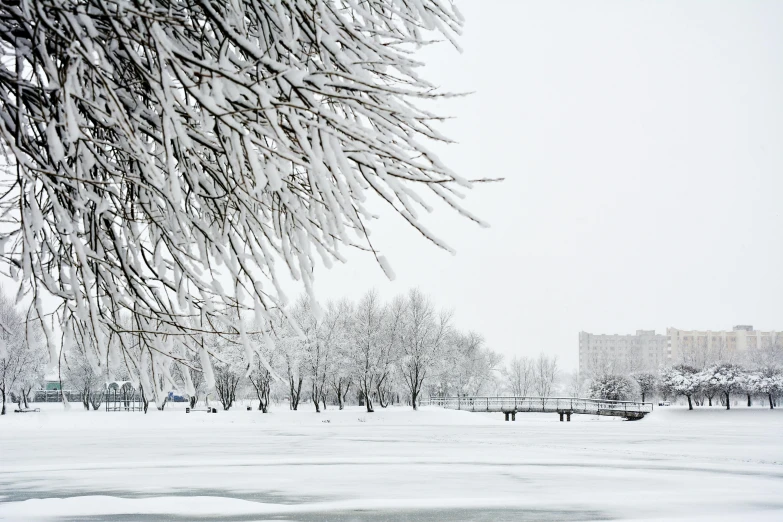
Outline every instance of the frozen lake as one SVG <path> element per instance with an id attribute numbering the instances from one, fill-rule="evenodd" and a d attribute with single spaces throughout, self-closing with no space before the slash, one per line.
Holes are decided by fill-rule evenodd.
<path id="1" fill-rule="evenodd" d="M 236 408 L 228 412 L 185 414 L 180 405 L 147 413 L 84 412 L 78 404 L 68 411 L 53 403 L 37 414 L 10 414 L 0 420 L 0 519 L 17 521 L 38 518 L 64 520 L 190 520 L 199 515 L 210 520 L 481 520 L 674 520 L 783 520 L 783 411 L 760 408 L 706 409 L 658 408 L 641 422 L 576 415 L 571 423 L 558 422 L 556 414 L 518 414 L 516 422 L 504 422 L 501 414 L 482 414 L 425 408 L 416 413 L 407 408 L 389 408 L 370 415 L 355 407 L 315 414 L 307 403 L 300 412 L 289 412 L 283 404 L 268 414 Z"/>

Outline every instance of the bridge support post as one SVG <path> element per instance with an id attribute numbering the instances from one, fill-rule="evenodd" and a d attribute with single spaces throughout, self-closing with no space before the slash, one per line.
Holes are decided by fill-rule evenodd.
<path id="1" fill-rule="evenodd" d="M 563 422 L 564 420 L 563 416 L 564 416 L 563 412 L 559 412 L 559 418 L 560 422 Z"/>
<path id="2" fill-rule="evenodd" d="M 509 414 L 508 412 L 504 412 L 505 421 L 509 421 Z"/>
<path id="3" fill-rule="evenodd" d="M 511 415 L 511 420 L 514 421 L 515 421 L 515 418 L 516 412 L 512 412 Z"/>
<path id="4" fill-rule="evenodd" d="M 567 421 L 570 422 L 571 420 L 571 412 L 567 412 L 566 414 L 567 418 Z"/>

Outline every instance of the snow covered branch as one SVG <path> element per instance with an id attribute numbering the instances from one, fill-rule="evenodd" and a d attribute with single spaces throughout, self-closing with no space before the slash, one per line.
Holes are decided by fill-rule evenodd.
<path id="1" fill-rule="evenodd" d="M 286 304 L 280 285 L 281 270 L 301 281 L 312 298 L 314 264 L 342 261 L 341 246 L 370 250 L 390 278 L 392 269 L 368 239 L 368 221 L 375 217 L 365 205 L 371 193 L 387 203 L 413 227 L 438 246 L 449 248 L 419 222 L 419 209 L 430 210 L 421 193 L 427 191 L 477 223 L 456 201 L 472 183 L 457 176 L 426 147 L 428 141 L 449 141 L 433 127 L 440 117 L 416 106 L 419 101 L 446 95 L 418 75 L 414 51 L 437 33 L 454 44 L 463 24 L 460 13 L 445 0 L 392 1 L 314 0 L 307 2 L 145 0 L 21 0 L 0 3 L 0 134 L 6 158 L 1 212 L 7 226 L 0 235 L 0 255 L 43 317 L 42 289 L 62 300 L 56 314 L 66 342 L 85 347 L 92 366 L 105 369 L 122 361 L 140 381 L 169 379 L 171 361 L 185 364 L 187 351 L 205 354 L 201 334 L 216 331 L 239 338 L 249 348 L 246 332 L 224 318 L 228 310 L 254 309 L 259 325 L 269 322 L 269 311 Z M 44 331 L 54 360 L 57 355 L 51 327 Z"/>

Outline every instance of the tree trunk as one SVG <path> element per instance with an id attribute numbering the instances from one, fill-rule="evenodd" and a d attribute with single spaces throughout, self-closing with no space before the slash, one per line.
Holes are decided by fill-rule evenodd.
<path id="1" fill-rule="evenodd" d="M 325 412 L 327 409 L 326 396 L 324 395 L 322 395 L 322 399 L 323 409 Z"/>
<path id="2" fill-rule="evenodd" d="M 95 392 L 90 394 L 90 402 L 92 406 L 94 411 L 97 411 L 101 405 L 104 399 L 104 392 Z"/>
<path id="3" fill-rule="evenodd" d="M 290 410 L 297 411 L 301 393 L 302 382 L 303 378 L 299 378 L 297 387 L 295 386 L 295 382 L 292 376 L 289 377 L 290 389 Z"/>
<path id="4" fill-rule="evenodd" d="M 2 392 L 2 409 L 0 413 L 0 415 L 5 415 L 6 413 L 6 396 L 5 389 L 3 389 Z"/>
<path id="5" fill-rule="evenodd" d="M 140 386 L 140 392 L 141 398 L 143 405 L 143 410 L 145 414 L 147 413 L 149 402 L 146 397 L 144 392 L 144 388 Z"/>
<path id="6" fill-rule="evenodd" d="M 689 410 L 693 410 L 693 406 L 692 402 L 691 397 L 690 395 L 687 396 L 688 400 Z"/>
<path id="7" fill-rule="evenodd" d="M 189 405 L 191 409 L 195 407 L 197 401 L 197 397 L 195 396 L 190 396 L 189 399 Z"/>
<path id="8" fill-rule="evenodd" d="M 642 402 L 645 402 L 645 394 L 646 393 L 642 392 Z"/>
<path id="9" fill-rule="evenodd" d="M 727 392 L 725 393 L 726 397 L 726 409 L 729 410 L 730 410 L 730 396 L 729 392 Z"/>
<path id="10" fill-rule="evenodd" d="M 380 385 L 378 385 L 376 389 L 377 391 L 378 397 L 378 401 L 379 405 L 383 408 L 386 408 L 388 405 L 388 401 L 385 400 L 385 394 L 382 389 Z"/>
<path id="11" fill-rule="evenodd" d="M 708 404 L 711 408 L 712 404 L 712 397 L 710 397 L 712 396 L 708 397 Z"/>
<path id="12" fill-rule="evenodd" d="M 768 395 L 770 409 L 774 409 L 773 404 L 772 395 L 770 392 Z"/>
<path id="13" fill-rule="evenodd" d="M 367 412 L 373 414 L 374 410 L 371 397 L 363 386 L 362 393 L 363 397 L 364 395 L 364 400 Z"/>
<path id="14" fill-rule="evenodd" d="M 411 393 L 411 397 L 412 407 L 414 411 L 418 410 L 417 400 L 418 392 L 417 390 L 413 390 Z"/>
<path id="15" fill-rule="evenodd" d="M 346 386 L 346 388 L 344 394 L 342 398 L 341 405 L 340 409 L 342 410 L 345 403 L 351 386 L 350 380 Z"/>
<path id="16" fill-rule="evenodd" d="M 747 406 L 750 407 L 752 406 L 751 397 L 751 395 L 749 394 L 747 394 Z"/>
<path id="17" fill-rule="evenodd" d="M 320 413 L 321 412 L 319 403 L 320 399 L 317 386 L 314 382 L 311 389 L 312 395 L 312 400 L 314 404 L 316 413 Z"/>

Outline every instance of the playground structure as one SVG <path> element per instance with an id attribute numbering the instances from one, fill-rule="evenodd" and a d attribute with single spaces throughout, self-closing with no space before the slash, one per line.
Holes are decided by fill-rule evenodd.
<path id="1" fill-rule="evenodd" d="M 106 384 L 105 396 L 104 399 L 106 411 L 144 411 L 142 398 L 140 389 L 137 389 L 130 381 L 116 381 Z"/>

